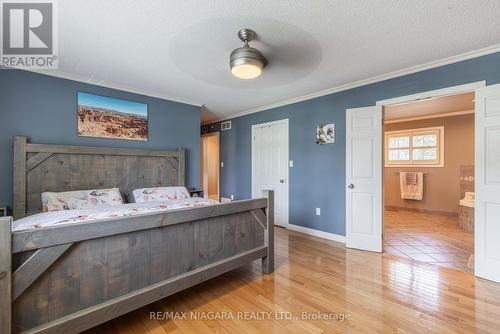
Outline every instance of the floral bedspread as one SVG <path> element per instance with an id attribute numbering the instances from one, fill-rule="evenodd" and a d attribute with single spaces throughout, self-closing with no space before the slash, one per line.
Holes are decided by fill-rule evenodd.
<path id="1" fill-rule="evenodd" d="M 176 200 L 136 203 L 117 205 L 102 206 L 90 209 L 66 210 L 40 213 L 33 215 L 14 221 L 12 230 L 17 231 L 55 226 L 80 222 L 92 221 L 106 218 L 123 217 L 138 215 L 148 213 L 166 211 L 177 209 L 213 205 L 220 203 L 214 200 L 202 198 L 185 198 Z"/>

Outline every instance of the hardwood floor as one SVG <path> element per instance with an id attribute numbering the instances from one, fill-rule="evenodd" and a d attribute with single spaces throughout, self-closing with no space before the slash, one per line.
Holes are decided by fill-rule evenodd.
<path id="1" fill-rule="evenodd" d="M 156 334 L 173 333 L 500 333 L 500 285 L 474 277 L 470 274 L 394 256 L 390 254 L 379 254 L 347 249 L 341 244 L 282 229 L 276 227 L 276 273 L 262 277 L 260 263 L 255 262 L 97 327 L 86 333 L 152 333 Z M 212 319 L 196 320 L 182 319 L 158 320 L 150 319 L 150 312 L 212 312 Z M 289 312 L 298 319 L 277 319 L 275 313 L 268 319 L 237 319 L 239 312 Z M 301 312 L 328 314 L 344 314 L 348 320 L 301 320 Z M 223 311 L 234 315 L 234 320 L 213 319 Z M 281 313 L 282 318 L 289 313 Z"/>
<path id="2" fill-rule="evenodd" d="M 405 211 L 394 211 L 386 210 L 384 218 L 384 251 L 401 257 L 411 258 L 419 261 L 473 273 L 474 269 L 471 257 L 474 251 L 474 237 L 472 233 L 465 232 L 458 227 L 458 217 L 422 213 Z"/>

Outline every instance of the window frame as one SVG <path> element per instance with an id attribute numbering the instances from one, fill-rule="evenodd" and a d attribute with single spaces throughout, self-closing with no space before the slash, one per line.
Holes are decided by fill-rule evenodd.
<path id="1" fill-rule="evenodd" d="M 410 129 L 391 131 L 386 131 L 384 137 L 385 146 L 384 147 L 384 153 L 385 167 L 444 167 L 444 126 L 438 126 L 434 127 L 430 127 Z M 409 136 L 409 144 L 408 148 L 409 154 L 409 160 L 404 160 L 390 161 L 389 158 L 389 139 L 395 137 L 402 137 L 405 136 Z M 426 160 L 413 160 L 413 153 L 414 149 L 434 148 L 435 147 L 437 151 L 437 159 L 432 161 Z M 423 146 L 413 147 L 413 137 L 426 134 L 436 134 L 437 140 L 436 146 Z M 405 147 L 400 149 L 406 149 Z"/>

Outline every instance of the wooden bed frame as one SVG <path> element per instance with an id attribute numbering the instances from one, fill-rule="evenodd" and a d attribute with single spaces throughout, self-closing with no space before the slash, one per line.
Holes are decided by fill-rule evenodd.
<path id="1" fill-rule="evenodd" d="M 224 204 L 109 219 L 14 232 L 11 229 L 13 221 L 11 217 L 0 218 L 0 333 L 78 333 L 255 260 L 262 259 L 262 273 L 272 273 L 274 269 L 273 224 L 273 191 L 266 191 L 265 198 L 237 201 Z M 26 137 L 14 137 L 14 217 L 19 218 L 40 211 L 40 194 L 44 191 L 61 191 L 110 187 L 118 187 L 126 192 L 141 187 L 184 185 L 185 151 L 169 151 L 35 144 L 27 143 Z"/>

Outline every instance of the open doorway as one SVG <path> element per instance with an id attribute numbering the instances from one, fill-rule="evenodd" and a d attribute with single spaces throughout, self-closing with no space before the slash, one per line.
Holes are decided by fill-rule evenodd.
<path id="1" fill-rule="evenodd" d="M 379 101 L 377 101 L 376 106 L 346 109 L 346 247 L 377 252 L 383 251 L 383 213 L 384 209 L 383 192 L 384 167 L 383 122 L 383 107 L 392 105 L 408 103 L 464 93 L 475 92 L 474 119 L 474 174 L 473 179 L 475 196 L 465 196 L 458 204 L 461 211 L 463 206 L 473 209 L 474 215 L 473 222 L 474 256 L 468 258 L 474 262 L 467 271 L 472 271 L 473 266 L 475 276 L 500 282 L 500 230 L 498 220 L 500 213 L 500 153 L 500 84 L 486 86 L 485 80 L 477 82 Z M 424 146 L 426 150 L 432 145 Z M 428 154 L 422 151 L 418 154 Z M 447 158 L 445 153 L 444 165 Z M 470 214 L 472 220 L 472 210 Z"/>
<path id="2" fill-rule="evenodd" d="M 475 92 L 471 91 L 452 95 L 437 96 L 421 100 L 384 105 L 384 150 L 383 186 L 384 197 L 383 251 L 397 256 L 473 273 L 474 269 L 474 194 L 475 180 L 474 176 L 475 100 Z"/>
<path id="3" fill-rule="evenodd" d="M 203 195 L 203 197 L 218 200 L 220 200 L 219 183 L 219 132 L 215 132 L 207 134 L 201 136 L 200 151 L 200 185 Z"/>

